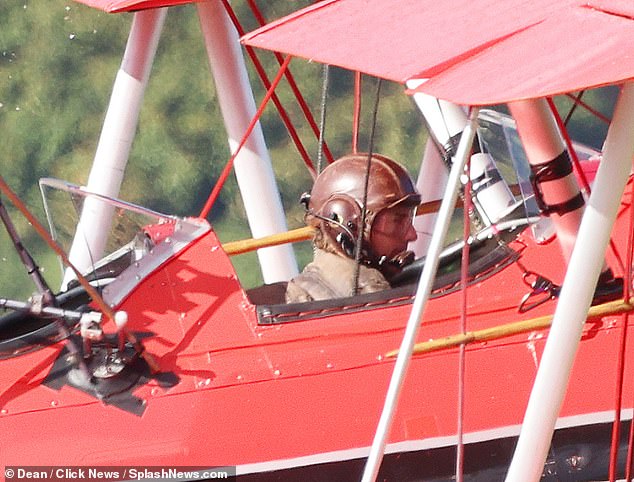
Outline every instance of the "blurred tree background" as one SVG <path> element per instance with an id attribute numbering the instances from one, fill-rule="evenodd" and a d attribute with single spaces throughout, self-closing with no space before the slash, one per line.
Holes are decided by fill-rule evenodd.
<path id="1" fill-rule="evenodd" d="M 122 58 L 133 14 L 107 14 L 67 0 L 0 2 L 0 173 L 40 220 L 45 221 L 38 186 L 40 177 L 56 177 L 81 185 L 87 181 L 114 79 Z M 230 154 L 194 4 L 169 9 L 145 98 L 120 198 L 168 214 L 197 215 Z M 420 115 L 402 86 L 384 81 L 374 144 L 375 150 L 402 161 L 414 175 L 428 137 Z M 312 181 L 272 104 L 265 111 L 262 123 L 291 229 L 302 225 L 302 212 L 297 202 L 301 193 L 310 189 Z M 327 107 L 326 140 L 336 157 L 351 151 L 353 73 L 331 68 Z M 223 242 L 250 237 L 235 179 L 230 178 L 209 218 Z M 0 229 L 0 297 L 25 299 L 34 290 L 3 229 Z M 5 202 L 28 249 L 33 253 L 53 288 L 59 287 L 60 273 L 58 262 L 11 205 Z M 295 58 L 290 65 L 315 117 L 319 119 L 323 66 Z M 315 162 L 317 155 L 317 143 L 284 81 L 277 90 Z M 376 80 L 364 77 L 359 150 L 367 149 Z M 580 112 L 570 123 L 577 137 L 599 148 L 606 132 L 587 119 L 591 114 Z M 232 259 L 244 285 L 251 286 L 261 282 L 255 254 L 237 256 Z M 276 0 L 258 2 L 267 20 L 275 19 L 312 2 Z M 233 0 L 232 5 L 247 32 L 259 26 L 245 0 Z M 614 90 L 584 97 L 588 102 L 594 96 L 600 107 L 609 116 L 615 95 Z M 257 105 L 263 97 L 264 90 L 247 60 Z M 277 63 L 269 52 L 260 53 L 270 78 L 277 72 Z M 300 258 L 305 260 L 310 250 L 306 245 L 296 247 Z M 557 100 L 563 112 L 571 107 L 568 98 Z"/>
<path id="2" fill-rule="evenodd" d="M 122 58 L 133 14 L 107 14 L 71 1 L 50 0 L 46 2 L 25 0 L 0 2 L 0 171 L 10 186 L 45 225 L 45 218 L 37 182 L 42 177 L 54 177 L 82 185 L 87 181 L 114 80 Z M 161 212 L 180 215 L 197 215 L 230 155 L 195 5 L 169 8 L 147 90 L 120 197 Z M 384 83 L 374 148 L 414 166 L 420 158 L 426 135 L 412 101 L 404 94 L 402 86 Z M 261 119 L 291 229 L 302 225 L 302 212 L 297 202 L 301 193 L 310 189 L 312 180 L 271 102 Z M 345 154 L 351 147 L 353 74 L 332 68 L 329 81 L 326 139 L 335 155 Z M 223 242 L 250 237 L 237 185 L 231 177 L 209 217 Z M 13 249 L 4 229 L 0 229 L 0 297 L 27 298 L 34 289 Z M 57 260 L 8 201 L 4 201 L 28 249 L 32 252 L 52 287 L 60 286 L 60 270 Z M 323 66 L 294 58 L 291 67 L 315 117 L 319 119 Z M 314 161 L 317 157 L 317 143 L 284 80 L 277 89 Z M 364 79 L 364 94 L 359 147 L 366 149 L 376 80 Z M 232 259 L 245 286 L 261 282 L 255 254 L 237 256 Z M 311 2 L 259 1 L 265 18 L 271 21 Z M 259 26 L 245 1 L 231 3 L 246 32 Z M 259 52 L 271 79 L 277 71 L 277 62 L 269 52 Z M 257 105 L 265 92 L 247 59 Z M 306 244 L 297 246 L 298 256 L 305 259 L 309 253 Z"/>

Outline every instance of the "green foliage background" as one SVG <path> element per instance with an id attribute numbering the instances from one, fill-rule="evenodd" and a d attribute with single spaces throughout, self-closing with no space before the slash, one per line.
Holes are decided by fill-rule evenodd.
<path id="1" fill-rule="evenodd" d="M 41 221 L 45 221 L 37 182 L 40 177 L 57 177 L 80 185 L 86 183 L 114 80 L 122 58 L 133 14 L 107 14 L 70 1 L 0 1 L 0 173 Z M 170 9 L 159 44 L 120 198 L 163 212 L 184 215 L 197 215 L 230 154 L 194 4 Z M 403 87 L 384 82 L 374 149 L 396 158 L 413 168 L 420 160 L 426 135 L 412 101 L 403 92 Z M 272 105 L 266 109 L 262 122 L 291 228 L 302 226 L 301 213 L 297 203 L 300 194 L 310 188 L 311 179 Z M 326 139 L 335 155 L 342 155 L 351 149 L 353 74 L 331 68 Z M 250 236 L 234 178 L 229 180 L 210 217 L 223 242 Z M 34 289 L 18 260 L 4 231 L 0 229 L 0 297 L 26 298 Z M 27 247 L 33 253 L 53 288 L 59 285 L 58 262 L 11 205 L 5 202 Z M 319 119 L 323 67 L 295 58 L 291 65 L 315 117 Z M 277 89 L 314 160 L 317 156 L 317 145 L 287 87 L 284 83 Z M 366 148 L 376 80 L 365 80 L 360 149 Z M 260 282 L 255 255 L 243 255 L 232 258 L 245 286 Z M 259 2 L 268 21 L 310 3 L 281 1 Z M 259 26 L 243 1 L 232 3 L 247 32 Z M 271 78 L 278 68 L 271 54 L 260 53 Z M 254 72 L 250 72 L 258 105 L 264 91 Z M 300 258 L 308 256 L 307 247 L 297 247 Z"/>
<path id="2" fill-rule="evenodd" d="M 0 3 L 0 173 L 42 222 L 44 218 L 37 181 L 42 177 L 57 177 L 80 185 L 86 183 L 115 77 L 121 62 L 133 14 L 107 14 L 67 0 L 7 0 Z M 169 9 L 147 90 L 120 198 L 166 213 L 192 216 L 199 212 L 230 154 L 194 4 Z M 401 86 L 384 81 L 373 149 L 400 160 L 415 174 L 427 136 L 421 117 Z M 302 213 L 297 201 L 301 193 L 310 189 L 312 181 L 272 104 L 264 112 L 262 123 L 291 229 L 302 225 Z M 336 157 L 351 151 L 353 75 L 331 67 L 327 109 L 326 140 Z M 250 237 L 235 180 L 231 177 L 209 217 L 223 242 Z M 34 290 L 3 229 L 0 229 L 0 297 L 25 299 Z M 59 263 L 12 206 L 7 205 L 20 234 L 53 287 L 60 285 Z M 290 65 L 315 117 L 319 118 L 323 66 L 294 58 Z M 574 137 L 600 149 L 608 126 L 594 120 L 590 114 L 579 108 L 568 125 Z M 277 91 L 315 162 L 317 155 L 317 143 L 284 81 Z M 376 79 L 364 78 L 359 150 L 367 150 Z M 262 281 L 254 254 L 232 257 L 244 286 L 252 286 Z M 276 0 L 258 2 L 269 21 L 309 4 L 309 0 L 297 1 Z M 613 88 L 587 93 L 584 99 L 609 116 L 618 90 Z M 231 3 L 247 32 L 259 26 L 244 0 Z M 269 52 L 259 52 L 271 79 L 277 71 L 277 63 Z M 248 61 L 257 104 L 265 93 Z M 301 264 L 311 254 L 306 242 L 295 247 Z M 564 115 L 570 109 L 571 101 L 563 96 L 555 101 Z"/>

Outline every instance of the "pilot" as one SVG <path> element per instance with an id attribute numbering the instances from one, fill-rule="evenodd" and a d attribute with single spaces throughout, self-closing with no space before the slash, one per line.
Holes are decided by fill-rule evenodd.
<path id="1" fill-rule="evenodd" d="M 406 170 L 398 163 L 384 156 L 372 154 L 366 197 L 365 190 L 368 155 L 360 153 L 344 156 L 326 167 L 316 179 L 311 193 L 301 197 L 306 210 L 305 223 L 315 228 L 314 245 L 314 258 L 301 273 L 287 284 L 286 301 L 290 303 L 345 297 L 355 294 L 368 293 L 390 288 L 390 280 L 414 259 L 414 254 L 407 250 L 408 243 L 415 240 L 417 235 L 412 224 L 416 208 L 420 202 L 420 196 Z M 355 260 L 360 228 L 362 232 L 359 267 Z M 364 226 L 362 207 L 365 196 L 367 201 Z"/>

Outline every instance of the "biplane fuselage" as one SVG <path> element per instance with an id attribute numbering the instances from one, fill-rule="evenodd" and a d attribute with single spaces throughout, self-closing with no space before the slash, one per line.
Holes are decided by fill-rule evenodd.
<path id="1" fill-rule="evenodd" d="M 264 478 L 267 471 L 288 478 L 307 471 L 325 471 L 336 480 L 352 480 L 358 477 L 374 433 L 394 361 L 386 354 L 398 348 L 411 307 L 414 284 L 371 295 L 302 305 L 283 305 L 278 294 L 257 295 L 268 304 L 255 305 L 241 286 L 228 257 L 212 230 L 205 231 L 153 272 L 143 277 L 115 308 L 129 313 L 129 326 L 161 368 L 159 374 L 143 373 L 128 389 L 101 399 L 73 384 L 70 374 L 50 368 L 69 356 L 61 343 L 54 343 L 32 352 L 2 360 L 1 421 L 4 432 L 13 435 L 2 439 L 2 458 L 13 465 L 138 465 L 237 466 L 238 474 Z M 473 475 L 507 467 L 547 335 L 545 329 L 530 328 L 524 333 L 467 345 L 466 352 L 464 440 L 468 448 L 466 466 Z M 388 443 L 386 469 L 391 476 L 450 476 L 456 439 L 458 348 L 450 348 L 413 357 Z M 468 328 L 471 333 L 520 320 L 534 320 L 552 313 L 556 300 L 549 300 L 519 315 L 518 306 L 529 289 L 522 281 L 527 270 L 559 284 L 565 268 L 557 242 L 537 245 L 521 219 L 503 253 L 486 261 L 493 250 L 472 248 L 471 260 L 474 267 L 468 292 Z M 604 443 L 614 408 L 615 354 L 626 318 L 616 314 L 588 319 L 557 430 L 568 461 L 581 464 L 577 471 L 598 469 L 584 467 L 592 444 Z M 461 333 L 459 311 L 462 293 L 451 276 L 437 285 L 421 326 L 420 340 L 436 340 Z M 618 252 L 626 243 L 629 202 L 624 202 L 612 237 Z M 389 462 L 397 454 L 406 462 L 396 467 Z M 578 431 L 590 431 L 596 435 L 577 440 Z M 625 421 L 631 418 L 632 406 L 623 406 Z M 135 265 L 119 276 L 134 276 Z"/>
<path id="2" fill-rule="evenodd" d="M 413 310 L 417 280 L 426 263 L 419 259 L 400 285 L 386 291 L 333 300 L 285 304 L 283 282 L 246 290 L 239 281 L 228 251 L 205 218 L 179 219 L 159 216 L 156 224 L 142 224 L 137 237 L 98 262 L 90 280 L 99 290 L 108 311 L 127 313 L 124 340 L 111 321 L 101 326 L 42 317 L 42 308 L 32 304 L 27 311 L 2 316 L 0 323 L 0 461 L 12 466 L 235 467 L 240 480 L 359 480 L 373 441 L 405 330 Z M 456 473 L 456 447 L 464 445 L 464 472 L 470 480 L 501 480 L 509 467 L 549 334 L 549 326 L 569 264 L 556 237 L 536 240 L 532 228 L 537 218 L 524 212 L 526 199 L 517 198 L 513 209 L 470 240 L 451 244 L 439 260 L 439 269 L 419 329 L 417 353 L 412 356 L 388 436 L 380 478 L 387 480 L 452 480 Z M 630 355 L 620 367 L 617 349 L 628 334 L 630 304 L 620 300 L 631 291 L 619 289 L 596 296 L 585 323 L 545 467 L 536 467 L 545 480 L 594 480 L 607 477 L 612 426 L 618 409 L 623 429 L 631 425 L 634 401 L 614 394 L 622 380 L 622 394 L 633 393 L 634 384 L 628 375 Z M 571 0 L 564 6 L 541 1 L 529 20 L 514 18 L 511 33 L 501 21 L 493 40 L 481 29 L 482 41 L 473 49 L 466 35 L 458 46 L 448 42 L 423 72 L 414 64 L 420 52 L 412 48 L 410 62 L 395 62 L 390 47 L 377 43 L 384 62 L 375 74 L 397 81 L 425 81 L 411 89 L 457 96 L 458 87 L 443 82 L 444 76 L 456 82 L 462 69 L 479 72 L 477 62 L 467 62 L 472 55 L 495 65 L 498 46 L 504 56 L 515 50 L 503 42 L 520 42 L 534 30 L 549 27 L 540 10 L 558 20 L 579 3 Z M 629 258 L 633 177 L 629 174 L 604 260 L 616 277 L 631 281 L 624 265 Z M 150 64 L 163 14 L 139 16 L 136 34 L 145 33 L 153 42 L 139 41 L 138 64 Z M 82 286 L 71 283 L 58 299 L 60 308 L 78 312 L 103 310 Z M 593 87 L 632 77 L 626 67 L 617 64 L 614 72 L 586 72 L 581 87 Z M 632 22 L 626 14 L 581 6 L 574 21 L 607 14 L 610 22 Z M 331 1 L 311 9 L 317 20 L 329 24 L 327 7 L 358 10 L 356 2 Z M 314 18 L 303 14 L 278 24 L 281 42 L 292 44 L 284 35 L 296 20 L 309 32 Z M 123 10 L 179 4 L 187 0 L 114 2 Z M 486 105 L 503 98 L 483 84 L 472 105 Z M 517 85 L 516 99 L 523 101 L 542 84 L 531 77 L 531 83 Z M 121 76 L 140 103 L 144 79 Z M 548 80 L 554 92 L 538 92 L 540 98 L 578 84 Z M 267 46 L 266 28 L 244 41 Z M 591 182 L 599 159 L 581 162 Z M 374 52 L 359 35 L 358 49 L 372 52 L 360 60 L 374 62 Z M 413 19 L 403 33 L 419 38 L 420 28 Z M 219 5 L 200 2 L 201 19 Z M 112 5 L 101 0 L 79 0 L 108 10 Z M 351 53 L 334 49 L 333 65 Z M 624 456 L 626 429 L 615 447 Z M 300 34 L 297 49 L 313 48 Z M 207 41 L 215 29 L 203 23 Z M 101 194 L 107 204 L 115 201 L 112 193 Z M 372 41 L 377 40 L 375 30 L 363 30 Z M 403 7 L 418 9 L 416 2 L 403 1 Z M 378 16 L 368 8 L 366 21 Z M 566 280 L 569 294 L 576 280 Z M 461 263 L 468 258 L 469 268 L 461 271 Z M 121 208 L 120 201 L 102 212 Z"/>

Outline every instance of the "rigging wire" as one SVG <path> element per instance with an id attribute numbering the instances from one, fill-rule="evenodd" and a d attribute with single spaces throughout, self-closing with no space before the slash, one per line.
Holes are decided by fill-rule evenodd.
<path id="1" fill-rule="evenodd" d="M 330 74 L 329 76 L 330 69 L 328 64 L 323 64 L 322 73 L 322 86 L 320 106 L 320 120 L 318 144 L 317 161 L 316 174 L 320 175 L 323 165 L 323 157 L 325 137 L 326 118 L 327 108 L 328 87 Z"/>
<path id="2" fill-rule="evenodd" d="M 293 93 L 311 129 L 317 138 L 319 134 L 319 129 L 306 101 L 303 96 L 290 70 L 286 70 L 284 74 Z M 248 0 L 248 3 L 251 8 L 254 15 L 261 26 L 266 25 L 266 20 L 254 0 Z M 334 162 L 334 158 L 327 144 L 324 144 L 324 153 L 329 163 Z M 280 65 L 282 65 L 284 59 L 281 53 L 277 52 L 272 52 Z"/>
<path id="3" fill-rule="evenodd" d="M 371 123 L 367 159 L 367 163 L 364 184 L 362 208 L 360 224 L 358 230 L 355 248 L 355 268 L 353 280 L 353 295 L 358 295 L 360 270 L 362 247 L 367 213 L 367 202 L 369 182 L 371 164 L 374 147 L 374 142 L 376 123 L 380 98 L 380 93 L 383 79 L 377 78 L 375 100 L 372 115 L 372 119 Z"/>
<path id="4" fill-rule="evenodd" d="M 471 164 L 470 157 L 467 157 L 466 164 L 464 190 L 463 229 L 463 243 L 461 261 L 461 297 L 460 324 L 461 334 L 466 334 L 467 330 L 467 296 L 470 250 L 471 228 L 470 222 L 473 208 L 472 199 L 472 183 L 470 175 L 471 169 Z M 465 388 L 466 358 L 466 346 L 463 342 L 459 347 L 458 386 L 457 448 L 456 455 L 456 482 L 463 482 L 464 464 L 464 436 Z"/>
<path id="5" fill-rule="evenodd" d="M 90 246 L 90 243 L 88 239 L 86 230 L 81 227 L 81 232 L 87 251 L 92 269 L 94 272 L 96 269 L 96 263 L 93 255 L 93 251 Z M 81 215 L 81 208 L 79 204 L 79 201 L 72 193 L 68 192 L 73 207 L 79 219 L 77 226 L 80 229 Z"/>
<path id="6" fill-rule="evenodd" d="M 565 124 L 562 120 L 552 98 L 553 97 L 547 97 L 547 102 L 558 126 L 560 132 L 564 139 L 566 146 L 571 158 L 573 165 L 578 176 L 581 181 L 583 189 L 585 190 L 588 196 L 591 194 L 591 188 L 581 164 Z M 609 246 L 616 260 L 621 272 L 625 272 L 625 269 L 623 261 L 616 247 L 614 240 L 610 236 Z"/>
<path id="7" fill-rule="evenodd" d="M 581 166 L 580 162 L 571 140 L 570 136 L 566 127 L 567 121 L 562 121 L 561 117 L 555 104 L 551 96 L 546 99 L 546 100 L 559 128 L 560 132 L 563 137 L 572 160 L 572 162 L 581 181 L 584 189 L 590 194 L 590 185 Z"/>
<path id="8" fill-rule="evenodd" d="M 281 101 L 278 96 L 274 92 L 272 99 L 288 132 L 311 175 L 314 176 L 314 167 L 312 161 L 301 140 L 298 133 Z M 271 86 L 271 82 L 268 77 L 264 68 L 253 47 L 249 46 L 244 47 L 252 62 L 255 69 L 259 76 L 264 87 L 268 90 Z M 239 21 L 228 0 L 222 0 L 223 5 L 228 15 L 237 31 L 239 36 L 244 36 L 246 32 Z M 300 106 L 308 118 L 312 119 L 312 116 L 305 106 L 305 101 L 297 89 L 294 79 L 289 73 L 286 75 L 294 94 L 297 90 L 296 97 Z M 280 65 L 284 62 L 282 58 Z M 280 54 L 275 54 L 281 58 Z"/>
<path id="9" fill-rule="evenodd" d="M 617 476 L 619 447 L 621 428 L 621 412 L 623 397 L 623 390 L 625 362 L 629 315 L 627 312 L 622 317 L 623 325 L 621 330 L 618 349 L 616 381 L 615 384 L 615 395 L 614 406 L 615 414 L 612 427 L 609 467 L 609 478 L 610 482 L 614 482 Z M 624 302 L 630 299 L 632 248 L 634 221 L 634 204 L 630 204 L 630 227 L 628 235 L 627 263 L 630 268 L 625 273 L 626 280 L 624 288 Z"/>
<path id="10" fill-rule="evenodd" d="M 621 424 L 621 411 L 623 396 L 623 390 L 628 324 L 629 314 L 625 313 L 622 318 L 623 322 L 619 343 L 617 363 L 617 378 L 615 382 L 615 396 L 614 400 L 615 412 L 612 428 L 609 462 L 609 480 L 612 482 L 616 480 L 618 467 L 618 459 Z M 591 112 L 594 113 L 588 106 L 581 102 L 581 97 L 585 91 L 581 91 L 574 99 L 574 105 L 563 122 L 551 96 L 546 99 L 566 144 L 576 171 L 585 191 L 590 195 L 591 189 L 569 135 L 566 126 L 577 105 L 582 105 Z M 630 228 L 628 237 L 627 262 L 627 270 L 616 248 L 614 240 L 610 237 L 609 244 L 620 268 L 626 278 L 624 290 L 624 299 L 627 303 L 630 298 L 630 286 L 631 280 L 627 281 L 631 276 L 632 250 L 634 222 L 634 202 L 630 207 Z"/>
<path id="11" fill-rule="evenodd" d="M 474 108 L 470 113 L 469 121 L 462 134 L 455 160 L 450 173 L 449 179 L 428 253 L 426 262 L 421 273 L 410 315 L 405 330 L 387 392 L 384 404 L 364 470 L 362 481 L 367 482 L 374 481 L 378 473 L 383 457 L 398 400 L 401 393 L 412 352 L 421 322 L 422 315 L 431 293 L 433 277 L 437 269 L 443 242 L 448 230 L 450 220 L 458 195 L 458 187 L 459 179 L 463 172 L 466 159 L 474 139 L 477 120 L 478 109 Z"/>
<path id="12" fill-rule="evenodd" d="M 55 241 L 42 225 L 28 209 L 24 204 L 5 182 L 1 174 L 0 177 L 0 189 L 29 222 L 37 233 L 56 254 L 61 257 L 63 261 L 75 274 L 79 282 L 105 317 L 115 323 L 115 314 L 113 310 L 105 301 L 101 295 L 72 263 L 64 251 Z M 144 348 L 141 342 L 130 332 L 120 332 L 135 348 L 140 355 L 146 362 L 153 373 L 159 372 L 160 368 L 158 364 L 154 359 Z M 64 331 L 65 326 L 59 328 Z"/>
<path id="13" fill-rule="evenodd" d="M 630 300 L 632 288 L 632 273 L 634 257 L 634 188 L 631 188 L 630 209 L 630 222 L 627 245 L 627 259 L 626 264 L 627 268 L 624 275 L 624 298 L 627 302 Z M 629 481 L 632 479 L 632 469 L 634 446 L 634 423 L 630 423 L 630 428 L 628 438 L 628 446 L 625 469 L 626 480 Z M 625 332 L 623 336 L 624 338 L 627 331 L 629 320 L 629 313 L 625 313 L 623 322 L 624 324 L 623 331 Z"/>
<path id="14" fill-rule="evenodd" d="M 201 218 L 206 218 L 218 197 L 223 186 L 230 174 L 235 160 L 247 141 L 260 118 L 268 102 L 271 98 L 275 89 L 279 83 L 282 77 L 284 72 L 287 68 L 292 56 L 288 55 L 280 68 L 271 86 L 266 93 L 258 109 L 247 128 L 240 142 L 235 151 L 230 157 L 222 171 L 207 200 L 199 216 Z"/>
<path id="15" fill-rule="evenodd" d="M 445 117 L 444 112 L 440 103 L 440 99 L 435 98 L 436 105 L 438 110 L 441 114 L 445 131 L 445 135 L 447 139 L 447 144 L 443 146 L 446 154 L 442 157 L 447 163 L 455 155 L 455 151 L 457 147 L 457 141 L 455 137 L 452 137 L 450 131 L 448 123 Z"/>
<path id="16" fill-rule="evenodd" d="M 318 137 L 319 133 L 319 128 L 290 70 L 286 70 L 284 74 L 291 89 L 303 114 L 315 136 Z M 310 157 L 306 151 L 295 129 L 287 115 L 282 115 L 283 107 L 280 112 L 289 132 L 312 175 L 314 175 L 314 169 Z M 245 46 L 246 50 L 253 62 L 257 72 L 262 80 L 266 89 L 270 87 L 267 85 L 268 79 L 260 61 L 257 56 L 253 47 Z M 224 5 L 240 36 L 246 35 L 245 31 L 227 0 L 222 0 Z M 264 26 L 267 22 L 254 0 L 247 0 L 253 14 L 260 26 Z M 328 162 L 331 163 L 335 160 L 327 144 L 324 147 L 324 154 Z M 280 52 L 273 52 L 280 66 L 284 63 L 284 58 Z M 278 106 L 275 96 L 272 101 Z"/>
<path id="17" fill-rule="evenodd" d="M 441 118 L 447 140 L 447 142 L 444 146 L 433 133 L 433 130 L 424 115 L 423 118 L 429 134 L 429 137 L 444 163 L 448 171 L 451 169 L 452 161 L 456 153 L 461 133 L 452 136 L 451 131 L 441 104 L 440 99 L 435 98 L 436 105 Z M 474 209 L 471 213 L 471 221 L 476 229 L 480 230 L 492 224 L 484 209 Z M 477 132 L 473 145 L 480 149 L 479 142 L 479 137 Z M 459 198 L 464 202 L 465 190 L 461 188 L 459 194 Z M 478 205 L 477 199 L 471 198 L 474 204 Z M 474 150 L 472 145 L 472 152 Z"/>
<path id="18" fill-rule="evenodd" d="M 570 98 L 577 104 L 584 108 L 589 112 L 599 119 L 605 123 L 609 125 L 611 122 L 609 118 L 590 106 L 590 105 L 583 101 L 581 101 L 580 96 L 576 97 L 572 96 L 573 95 L 569 93 L 565 95 Z"/>
<path id="19" fill-rule="evenodd" d="M 45 305 L 55 305 L 55 298 L 52 291 L 43 276 L 39 267 L 29 252 L 23 244 L 7 211 L 1 197 L 0 198 L 0 220 L 4 225 L 7 233 L 22 263 L 26 269 L 28 275 L 34 284 Z"/>
<path id="20" fill-rule="evenodd" d="M 355 79 L 354 86 L 354 98 L 353 121 L 352 144 L 352 150 L 355 155 L 358 151 L 359 127 L 361 107 L 361 100 L 362 77 L 361 72 L 355 70 L 354 79 Z"/>
<path id="21" fill-rule="evenodd" d="M 570 120 L 576 109 L 580 104 L 581 103 L 581 99 L 585 92 L 585 90 L 581 90 L 576 96 L 572 98 L 573 103 L 566 117 L 563 122 L 565 126 L 567 126 Z"/>

